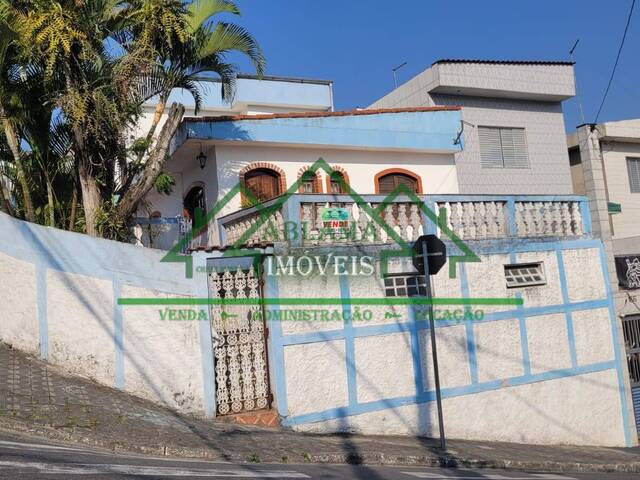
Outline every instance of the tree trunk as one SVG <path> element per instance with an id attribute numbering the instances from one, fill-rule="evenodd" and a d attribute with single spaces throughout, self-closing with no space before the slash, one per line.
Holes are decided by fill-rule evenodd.
<path id="1" fill-rule="evenodd" d="M 72 192 L 71 208 L 69 220 L 69 225 L 68 230 L 73 231 L 75 226 L 78 198 L 78 193 L 77 195 L 78 190 L 77 186 L 74 182 L 73 194 Z"/>
<path id="2" fill-rule="evenodd" d="M 97 214 L 101 204 L 101 197 L 99 187 L 95 179 L 91 174 L 84 162 L 81 162 L 79 168 L 79 177 L 82 194 L 82 200 L 85 217 L 86 229 L 86 233 L 91 236 L 98 236 L 98 231 L 96 227 Z"/>
<path id="3" fill-rule="evenodd" d="M 8 214 L 14 217 L 14 212 L 9 200 L 8 200 L 6 194 L 5 196 L 5 191 L 3 181 L 3 179 L 0 175 L 0 211 Z"/>
<path id="4" fill-rule="evenodd" d="M 48 174 L 45 174 L 46 178 L 47 198 L 49 210 L 48 214 L 49 218 L 49 226 L 55 227 L 55 205 L 53 193 L 53 188 L 50 180 Z"/>
<path id="5" fill-rule="evenodd" d="M 18 181 L 23 197 L 25 212 L 25 218 L 30 222 L 35 222 L 35 215 L 32 198 L 28 186 L 26 175 L 24 170 L 20 153 L 18 137 L 12 125 L 6 118 L 3 106 L 0 103 L 0 118 L 3 123 L 5 135 L 12 154 L 16 169 Z"/>
<path id="6" fill-rule="evenodd" d="M 158 125 L 164 112 L 166 108 L 166 104 L 167 98 L 165 95 L 161 95 L 156 106 L 151 126 L 148 132 L 145 140 L 147 145 L 146 151 L 139 154 L 137 158 L 137 163 L 141 162 L 144 157 L 146 152 L 151 152 L 153 145 L 153 138 Z"/>
<path id="7" fill-rule="evenodd" d="M 123 192 L 121 200 L 118 204 L 117 213 L 119 219 L 126 222 L 132 214 L 135 213 L 139 203 L 151 189 L 154 185 L 165 163 L 170 145 L 171 140 L 178 128 L 185 110 L 184 106 L 179 104 L 173 103 L 170 109 L 166 123 L 163 126 L 154 147 L 150 153 L 139 181 L 126 191 Z"/>

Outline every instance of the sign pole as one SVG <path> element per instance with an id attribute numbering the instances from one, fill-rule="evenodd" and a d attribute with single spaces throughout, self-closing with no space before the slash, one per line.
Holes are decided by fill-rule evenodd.
<path id="1" fill-rule="evenodd" d="M 435 385 L 438 415 L 438 419 L 440 442 L 441 449 L 446 450 L 446 443 L 443 416 L 440 385 L 436 343 L 434 312 L 432 300 L 432 292 L 429 268 L 427 242 L 421 242 L 422 254 L 424 262 L 424 270 L 426 294 L 430 301 L 428 305 L 428 313 L 430 325 L 430 330 L 432 353 L 433 364 Z"/>

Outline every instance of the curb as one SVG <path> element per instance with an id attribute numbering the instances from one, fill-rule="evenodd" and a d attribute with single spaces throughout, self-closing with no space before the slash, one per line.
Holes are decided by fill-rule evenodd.
<path id="1" fill-rule="evenodd" d="M 282 458 L 261 458 L 255 459 L 254 454 L 250 455 L 230 453 L 219 453 L 203 448 L 183 447 L 172 445 L 143 445 L 120 442 L 106 442 L 92 436 L 78 435 L 80 432 L 61 431 L 48 426 L 29 426 L 17 420 L 0 418 L 0 431 L 8 433 L 21 433 L 57 441 L 67 442 L 76 446 L 95 447 L 112 453 L 196 459 L 242 463 L 286 463 L 298 464 L 302 463 L 401 466 L 418 466 L 452 468 L 492 469 L 564 473 L 640 473 L 640 462 L 616 463 L 587 463 L 573 462 L 475 459 L 458 455 L 391 455 L 380 452 L 305 454 L 299 459 L 289 458 L 284 462 Z"/>

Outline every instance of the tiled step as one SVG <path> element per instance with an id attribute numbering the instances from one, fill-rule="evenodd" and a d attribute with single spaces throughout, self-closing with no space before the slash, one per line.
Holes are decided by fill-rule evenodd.
<path id="1" fill-rule="evenodd" d="M 227 423 L 232 423 L 242 425 L 249 425 L 265 427 L 276 428 L 280 426 L 279 416 L 275 410 L 271 409 L 269 410 L 261 410 L 236 414 L 225 415 L 216 417 L 216 420 Z"/>

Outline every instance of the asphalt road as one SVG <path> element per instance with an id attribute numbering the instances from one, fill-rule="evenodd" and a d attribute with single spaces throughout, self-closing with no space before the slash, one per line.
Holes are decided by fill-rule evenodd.
<path id="1" fill-rule="evenodd" d="M 391 480 L 439 479 L 448 480 L 460 479 L 511 480 L 569 480 L 573 479 L 606 480 L 638 479 L 638 474 L 574 474 L 528 473 L 500 470 L 450 470 L 419 467 L 371 467 L 340 465 L 308 464 L 237 464 L 176 459 L 120 455 L 87 448 L 65 446 L 8 434 L 0 434 L 0 479 L 16 479 L 129 480 L 169 479 L 174 480 L 198 478 L 231 479 L 336 479 Z"/>

